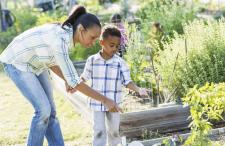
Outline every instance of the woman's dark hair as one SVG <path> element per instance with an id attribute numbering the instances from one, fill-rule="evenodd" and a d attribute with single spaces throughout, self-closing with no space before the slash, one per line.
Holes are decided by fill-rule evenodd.
<path id="1" fill-rule="evenodd" d="M 82 6 L 79 5 L 74 7 L 73 8 L 68 17 L 63 23 L 62 26 L 62 28 L 66 28 L 64 26 L 72 27 L 73 28 L 73 32 L 75 32 L 77 28 L 78 25 L 80 24 L 86 29 L 91 27 L 95 25 L 96 25 L 100 27 L 101 27 L 101 25 L 99 19 L 94 15 L 86 12 L 86 9 Z"/>
<path id="2" fill-rule="evenodd" d="M 111 20 L 112 23 L 120 23 L 122 20 L 122 18 L 120 14 L 116 13 L 117 14 L 112 15 Z"/>
<path id="3" fill-rule="evenodd" d="M 107 25 L 105 26 L 104 27 L 101 35 L 101 39 L 104 39 L 108 37 L 109 36 L 113 36 L 121 38 L 122 36 L 120 31 L 116 26 L 112 25 Z"/>

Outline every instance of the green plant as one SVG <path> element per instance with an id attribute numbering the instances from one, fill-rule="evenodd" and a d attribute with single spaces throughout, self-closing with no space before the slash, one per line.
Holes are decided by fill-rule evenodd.
<path id="1" fill-rule="evenodd" d="M 214 84 L 214 83 L 208 84 L 210 83 L 206 83 L 205 86 L 202 87 L 198 89 L 197 85 L 194 86 L 194 88 L 190 89 L 187 95 L 183 98 L 183 102 L 188 105 L 190 106 L 191 117 L 192 121 L 190 124 L 191 130 L 191 136 L 186 140 L 185 145 L 206 146 L 211 146 L 212 144 L 209 138 L 208 137 L 209 132 L 212 128 L 212 124 L 211 121 L 214 120 L 219 120 L 223 119 L 222 115 L 224 114 L 225 108 L 225 83 Z"/>
<path id="2" fill-rule="evenodd" d="M 127 28 L 128 30 L 128 36 L 129 40 L 127 46 L 127 51 L 125 55 L 125 58 L 128 63 L 130 67 L 131 77 L 134 82 L 138 85 L 143 87 L 150 87 L 150 73 L 145 73 L 144 71 L 146 67 L 149 67 L 149 63 L 146 59 L 146 52 L 147 50 L 145 45 L 144 45 L 142 40 L 140 31 L 138 31 L 136 25 L 134 24 Z"/>
<path id="3" fill-rule="evenodd" d="M 184 142 L 183 138 L 178 135 L 174 134 L 176 135 L 173 135 L 170 137 L 163 140 L 162 145 L 165 146 L 181 146 Z"/>
<path id="4" fill-rule="evenodd" d="M 147 45 L 144 43 L 142 33 L 140 32 L 135 24 L 131 24 L 133 25 L 125 25 L 127 30 L 127 35 L 129 39 L 128 42 L 127 47 L 127 51 L 125 55 L 125 59 L 127 62 L 130 68 L 131 79 L 135 82 L 138 86 L 148 88 L 151 90 L 151 96 L 154 97 L 154 104 L 156 105 L 164 101 L 164 97 L 162 93 L 162 88 L 160 88 L 159 83 L 160 78 L 158 75 L 158 71 L 154 69 L 154 64 L 152 58 L 153 55 Z M 155 73 L 153 75 L 152 71 L 153 72 Z"/>
<path id="5" fill-rule="evenodd" d="M 153 132 L 155 131 L 151 131 L 147 129 L 143 129 L 141 134 L 141 138 L 144 140 L 152 139 L 162 137 L 162 135 L 157 131 Z"/>
<path id="6" fill-rule="evenodd" d="M 14 25 L 5 32 L 0 32 L 0 52 L 3 51 L 12 40 L 13 38 L 22 32 L 36 25 L 37 19 L 36 13 L 34 12 L 30 9 L 19 9 L 12 12 L 14 13 L 16 17 L 16 21 Z"/>
<path id="7" fill-rule="evenodd" d="M 183 97 L 187 93 L 188 89 L 193 87 L 196 83 L 201 86 L 208 82 L 212 82 L 217 83 L 225 81 L 224 72 L 225 74 L 225 37 L 224 39 L 225 31 L 225 20 L 215 21 L 209 21 L 205 22 L 200 20 L 196 20 L 191 23 L 184 25 L 184 34 L 180 35 L 176 34 L 174 39 L 172 39 L 167 43 L 163 44 L 165 49 L 164 51 L 160 51 L 158 59 L 161 61 L 157 64 L 157 68 L 162 77 L 163 81 L 163 88 L 169 88 L 170 92 L 175 91 L 175 98 L 179 101 L 179 97 Z"/>
<path id="8" fill-rule="evenodd" d="M 59 10 L 54 10 L 56 11 L 52 11 L 43 13 L 39 13 L 37 16 L 38 19 L 36 25 L 42 25 L 46 23 L 48 23 L 61 22 L 61 23 L 66 19 L 67 15 L 65 14 L 66 13 Z"/>
<path id="9" fill-rule="evenodd" d="M 15 24 L 5 32 L 0 32 L 0 52 L 7 47 L 7 46 L 13 39 L 15 37 L 19 34 L 30 28 L 47 23 L 57 22 L 61 22 L 65 19 L 66 15 L 60 11 L 56 11 L 45 13 L 38 12 L 33 9 L 27 8 L 23 8 L 25 9 L 19 9 L 12 12 L 15 14 L 16 20 Z"/>
<path id="10" fill-rule="evenodd" d="M 141 3 L 141 8 L 137 14 L 142 20 L 142 27 L 144 31 L 147 40 L 149 37 L 148 38 L 148 34 L 149 26 L 150 28 L 152 22 L 159 22 L 163 27 L 167 35 L 172 36 L 173 36 L 174 32 L 174 31 L 180 34 L 184 33 L 183 32 L 183 28 L 182 24 L 191 21 L 195 18 L 195 14 L 197 10 L 193 5 L 191 5 L 187 2 L 183 1 L 171 0 L 148 0 L 150 1 L 145 1 Z"/>
<path id="11" fill-rule="evenodd" d="M 73 60 L 83 60 L 87 59 L 90 55 L 92 55 L 96 53 L 100 50 L 101 50 L 101 46 L 100 46 L 99 42 L 96 42 L 94 46 L 93 44 L 93 46 L 89 48 L 85 48 L 80 45 L 81 44 L 76 44 L 76 46 L 71 50 L 70 54 L 70 58 Z"/>
<path id="12" fill-rule="evenodd" d="M 103 7 L 104 6 L 100 5 L 99 0 L 93 0 L 89 1 L 83 0 L 78 0 L 78 3 L 85 6 L 89 12 L 95 13 L 95 14 L 101 11 L 102 9 L 103 11 Z"/>

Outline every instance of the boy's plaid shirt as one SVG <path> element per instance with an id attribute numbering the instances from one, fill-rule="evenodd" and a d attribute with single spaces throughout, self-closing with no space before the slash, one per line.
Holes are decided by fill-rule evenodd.
<path id="1" fill-rule="evenodd" d="M 66 30 L 62 29 L 60 24 L 46 24 L 41 26 L 30 29 L 17 36 L 2 53 L 0 56 L 0 62 L 9 64 L 13 64 L 17 68 L 22 71 L 28 72 L 32 72 L 38 75 L 52 66 L 58 65 L 62 71 L 63 74 L 67 82 L 70 86 L 75 87 L 79 82 L 79 77 L 75 68 L 74 67 L 72 62 L 69 57 L 69 51 L 73 46 L 73 30 L 67 27 Z"/>
<path id="2" fill-rule="evenodd" d="M 91 87 L 100 93 L 113 100 L 118 104 L 121 104 L 122 84 L 126 86 L 127 84 L 131 82 L 130 73 L 129 69 L 124 60 L 115 54 L 111 59 L 107 60 L 105 60 L 101 57 L 100 53 L 97 53 L 97 54 L 90 56 L 87 60 L 84 71 L 81 76 L 85 81 L 91 80 Z M 108 109 L 100 102 L 90 98 L 89 100 L 89 104 L 92 110 L 97 111 L 108 111 Z"/>

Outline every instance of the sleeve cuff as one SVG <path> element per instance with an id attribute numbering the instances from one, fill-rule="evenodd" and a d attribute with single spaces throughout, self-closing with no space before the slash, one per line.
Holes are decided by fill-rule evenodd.
<path id="1" fill-rule="evenodd" d="M 81 78 L 77 78 L 79 79 L 71 85 L 70 85 L 73 89 L 75 87 L 82 82 L 82 79 Z"/>
<path id="2" fill-rule="evenodd" d="M 133 81 L 131 80 L 127 80 L 129 81 L 125 81 L 123 84 L 126 86 L 131 82 Z"/>
<path id="3" fill-rule="evenodd" d="M 86 82 L 88 79 L 88 78 L 85 74 L 81 74 L 80 79 L 81 81 L 82 79 L 83 78 Z"/>

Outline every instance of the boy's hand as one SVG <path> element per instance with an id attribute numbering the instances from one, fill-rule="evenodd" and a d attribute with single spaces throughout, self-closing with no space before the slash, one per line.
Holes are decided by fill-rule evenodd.
<path id="1" fill-rule="evenodd" d="M 144 88 L 139 88 L 139 92 L 138 90 L 139 95 L 143 98 L 145 98 L 149 97 L 149 96 L 147 92 L 148 90 Z"/>
<path id="2" fill-rule="evenodd" d="M 122 113 L 123 112 L 121 108 L 112 100 L 110 99 L 106 99 L 104 102 L 104 103 L 108 108 L 110 113 L 111 112 L 121 112 Z"/>

